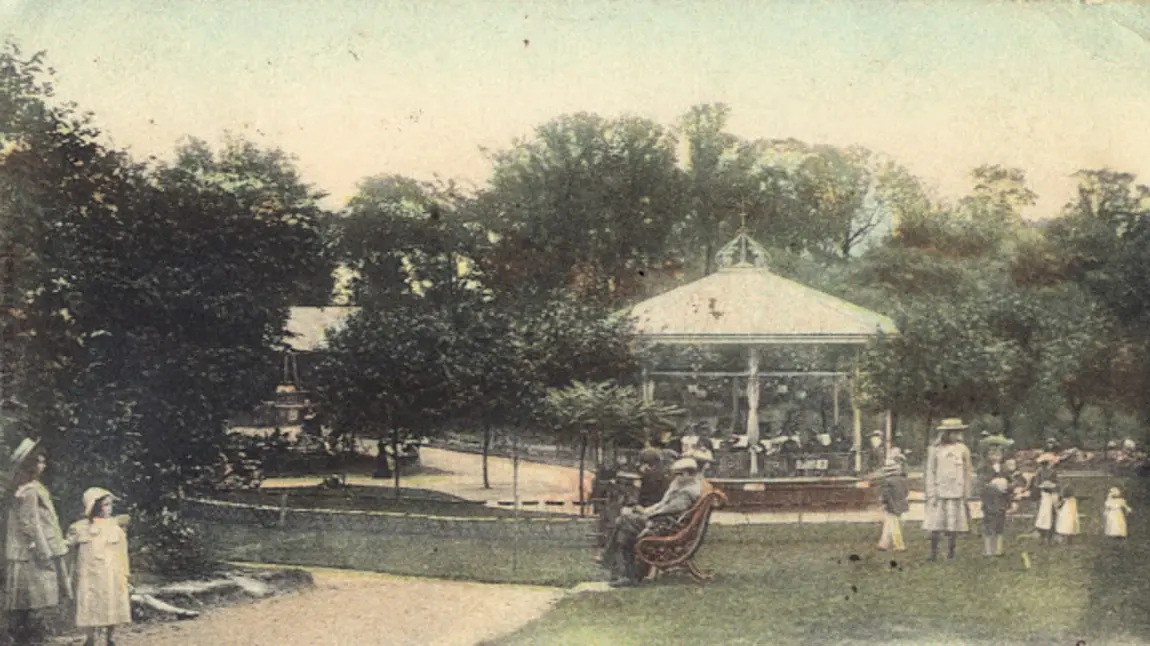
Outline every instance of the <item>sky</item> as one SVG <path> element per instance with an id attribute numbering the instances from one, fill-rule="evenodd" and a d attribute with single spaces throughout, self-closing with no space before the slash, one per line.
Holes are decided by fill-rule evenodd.
<path id="1" fill-rule="evenodd" d="M 578 111 L 646 116 L 669 126 L 693 104 L 724 101 L 733 111 L 729 131 L 747 138 L 794 138 L 811 143 L 864 146 L 903 163 L 946 198 L 968 190 L 970 169 L 986 162 L 1024 168 L 1041 200 L 1027 217 L 1052 217 L 1072 194 L 1078 169 L 1108 167 L 1133 173 L 1150 183 L 1150 130 L 1144 122 L 1150 102 L 1150 5 L 1074 0 L 1043 2 L 859 2 L 699 0 L 568 1 L 456 0 L 391 1 L 211 0 L 0 0 L 0 37 L 15 39 L 25 51 L 46 51 L 60 97 L 91 111 L 111 142 L 138 155 L 166 157 L 186 135 L 217 142 L 229 130 L 295 154 L 305 179 L 343 203 L 363 177 L 381 174 L 452 178 L 481 187 L 491 172 L 486 150 L 503 149 L 555 116 Z"/>

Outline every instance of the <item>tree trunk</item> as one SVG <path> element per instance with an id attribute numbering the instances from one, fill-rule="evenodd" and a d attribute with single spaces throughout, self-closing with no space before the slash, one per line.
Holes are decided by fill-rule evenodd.
<path id="1" fill-rule="evenodd" d="M 484 489 L 490 489 L 488 464 L 489 452 L 492 434 L 490 425 L 485 425 L 483 429 L 482 467 L 483 475 L 483 485 Z"/>
<path id="2" fill-rule="evenodd" d="M 928 409 L 926 417 L 926 426 L 924 434 L 924 449 L 923 456 L 924 462 L 932 442 L 933 411 Z"/>
<path id="3" fill-rule="evenodd" d="M 398 426 L 393 424 L 392 431 L 392 442 L 395 465 L 393 470 L 394 474 L 394 486 L 396 499 L 399 499 L 401 494 L 400 489 L 400 471 L 399 432 Z"/>
<path id="4" fill-rule="evenodd" d="M 585 433 L 581 435 L 580 443 L 579 462 L 579 493 L 580 515 L 585 516 L 585 486 L 584 481 L 585 463 L 588 441 L 587 435 Z"/>

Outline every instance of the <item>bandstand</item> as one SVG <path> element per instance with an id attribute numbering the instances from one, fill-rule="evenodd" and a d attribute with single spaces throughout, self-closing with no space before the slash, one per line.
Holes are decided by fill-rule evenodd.
<path id="1" fill-rule="evenodd" d="M 697 424 L 709 423 L 711 436 L 727 433 L 733 439 L 715 453 L 717 467 L 708 480 L 726 492 L 733 506 L 779 508 L 793 507 L 856 508 L 873 504 L 874 494 L 863 477 L 868 465 L 864 453 L 889 451 L 892 431 L 890 414 L 875 416 L 862 412 L 853 391 L 858 381 L 857 354 L 860 347 L 881 334 L 897 334 L 896 325 L 888 318 L 770 272 L 768 252 L 742 229 L 717 255 L 717 272 L 639 303 L 630 310 L 639 339 L 653 347 L 642 373 L 644 398 L 676 401 L 686 407 Z M 776 438 L 797 438 L 799 433 L 824 438 L 821 445 L 798 446 L 782 456 L 770 446 Z M 880 449 L 864 444 L 864 416 L 880 431 Z M 817 398 L 822 412 L 812 413 L 810 403 Z M 718 390 L 722 401 L 713 401 Z"/>

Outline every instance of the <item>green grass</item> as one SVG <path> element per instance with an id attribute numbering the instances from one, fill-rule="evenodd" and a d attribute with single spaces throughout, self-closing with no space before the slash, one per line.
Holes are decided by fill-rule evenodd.
<path id="1" fill-rule="evenodd" d="M 600 574 L 590 561 L 593 552 L 590 548 L 564 547 L 548 543 L 523 541 L 517 547 L 509 543 L 480 540 L 463 540 L 422 536 L 393 536 L 357 531 L 335 530 L 293 530 L 225 524 L 196 523 L 207 539 L 216 546 L 220 557 L 226 560 L 294 565 L 305 565 L 373 571 L 404 575 L 501 583 L 515 583 L 567 587 L 596 578 Z"/>
<path id="2" fill-rule="evenodd" d="M 1150 568 L 1150 521 L 1141 527 L 1138 514 L 1131 517 L 1132 540 L 1121 544 L 1099 537 L 1101 496 L 1110 481 L 1076 479 L 1085 535 L 1070 546 L 1042 546 L 1027 536 L 1029 521 L 1019 520 L 1011 527 L 1004 559 L 983 558 L 978 534 L 961 537 L 955 562 L 926 563 L 928 541 L 916 524 L 904 524 L 909 551 L 898 555 L 873 551 L 879 527 L 868 525 L 713 526 L 698 559 L 700 566 L 715 573 L 715 581 L 701 587 L 678 575 L 641 588 L 567 596 L 546 616 L 496 644 L 500 646 L 696 644 L 1014 644 L 1041 645 L 1087 643 L 1093 645 L 1127 635 L 1150 635 Z M 577 583 L 603 579 L 589 559 L 594 549 L 521 543 L 517 553 L 510 544 L 420 537 L 383 536 L 347 531 L 299 532 L 220 525 L 205 528 L 229 558 L 285 564 L 329 566 L 444 578 L 571 587 Z M 1032 566 L 1026 569 L 1020 554 L 1028 552 Z"/>

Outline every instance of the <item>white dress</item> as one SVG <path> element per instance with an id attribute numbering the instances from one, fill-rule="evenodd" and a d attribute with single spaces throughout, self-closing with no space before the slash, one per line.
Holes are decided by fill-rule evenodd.
<path id="1" fill-rule="evenodd" d="M 1125 515 L 1131 510 L 1123 498 L 1108 498 L 1105 503 L 1104 508 L 1104 535 L 1111 537 L 1119 537 L 1123 538 L 1127 537 L 1127 525 Z"/>
<path id="2" fill-rule="evenodd" d="M 1044 531 L 1050 531 L 1054 529 L 1055 521 L 1055 510 L 1057 506 L 1059 496 L 1056 492 L 1048 491 L 1042 491 L 1038 510 L 1035 521 L 1035 528 Z"/>
<path id="3" fill-rule="evenodd" d="M 76 548 L 76 625 L 80 628 L 111 626 L 131 623 L 130 598 L 128 584 L 129 565 L 126 534 L 115 518 L 96 518 L 74 522 L 69 529 L 68 539 Z"/>
<path id="4" fill-rule="evenodd" d="M 1080 532 L 1077 502 L 1075 497 L 1064 498 L 1057 514 L 1055 530 L 1058 535 L 1065 536 L 1075 536 Z"/>

